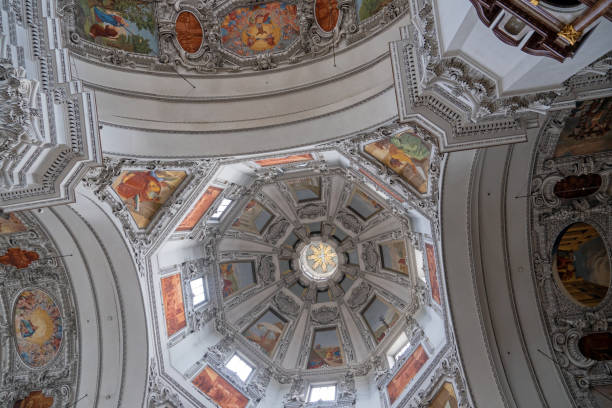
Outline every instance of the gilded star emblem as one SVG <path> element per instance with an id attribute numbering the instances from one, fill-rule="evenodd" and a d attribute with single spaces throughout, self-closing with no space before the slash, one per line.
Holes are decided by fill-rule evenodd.
<path id="1" fill-rule="evenodd" d="M 311 246 L 312 253 L 308 257 L 309 260 L 312 261 L 312 268 L 314 269 L 321 268 L 323 272 L 327 272 L 328 267 L 332 267 L 336 266 L 336 255 L 330 246 L 320 242 L 318 247 L 314 246 L 315 245 Z"/>

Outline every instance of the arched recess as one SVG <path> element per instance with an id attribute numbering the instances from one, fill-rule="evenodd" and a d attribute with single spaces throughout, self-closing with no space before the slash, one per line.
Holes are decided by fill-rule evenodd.
<path id="1" fill-rule="evenodd" d="M 37 218 L 51 234 L 55 244 L 62 255 L 70 255 L 64 258 L 74 291 L 80 337 L 80 374 L 77 391 L 77 399 L 82 398 L 74 407 L 125 408 L 141 407 L 145 398 L 148 363 L 148 347 L 145 311 L 136 270 L 125 242 L 109 218 L 95 203 L 79 192 L 75 204 L 46 208 L 36 212 Z"/>
<path id="2" fill-rule="evenodd" d="M 476 151 L 451 152 L 445 164 L 442 192 L 441 224 L 442 242 L 450 309 L 454 320 L 458 347 L 475 404 L 479 407 L 570 407 L 572 403 L 564 387 L 553 362 L 547 357 L 551 355 L 535 295 L 529 249 L 527 192 L 530 164 L 538 129 L 531 129 L 526 143 L 493 147 Z"/>

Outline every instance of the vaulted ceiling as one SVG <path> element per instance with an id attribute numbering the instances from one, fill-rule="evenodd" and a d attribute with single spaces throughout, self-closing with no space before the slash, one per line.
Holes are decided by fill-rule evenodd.
<path id="1" fill-rule="evenodd" d="M 609 321 L 612 317 L 610 187 L 611 24 L 609 0 L 572 2 L 501 0 L 354 0 L 216 1 L 54 0 L 39 2 L 4 1 L 0 6 L 0 231 L 0 400 L 12 407 L 220 407 L 224 408 L 415 407 L 605 407 L 611 385 Z"/>

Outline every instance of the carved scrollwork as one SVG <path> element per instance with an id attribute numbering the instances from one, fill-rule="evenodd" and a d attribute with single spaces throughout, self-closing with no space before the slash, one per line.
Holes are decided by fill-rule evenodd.
<path id="1" fill-rule="evenodd" d="M 298 209 L 297 212 L 298 217 L 302 219 L 311 219 L 326 216 L 326 210 L 325 206 L 317 204 L 308 204 Z"/>
<path id="2" fill-rule="evenodd" d="M 339 311 L 337 307 L 333 306 L 323 306 L 311 310 L 311 319 L 316 323 L 322 325 L 326 325 L 338 320 L 339 315 Z"/>
<path id="3" fill-rule="evenodd" d="M 359 285 L 353 288 L 350 293 L 350 297 L 347 299 L 347 303 L 352 309 L 356 309 L 362 306 L 370 297 L 372 291 L 372 287 L 365 281 L 361 281 Z"/>
<path id="4" fill-rule="evenodd" d="M 279 291 L 274 298 L 274 303 L 279 310 L 280 311 L 289 315 L 293 317 L 297 316 L 300 309 L 300 307 L 291 296 L 288 295 L 281 291 Z"/>
<path id="5" fill-rule="evenodd" d="M 268 242 L 273 243 L 271 244 L 276 244 L 281 237 L 283 237 L 287 229 L 290 225 L 289 221 L 283 218 L 273 223 L 268 229 L 265 234 L 264 239 Z"/>

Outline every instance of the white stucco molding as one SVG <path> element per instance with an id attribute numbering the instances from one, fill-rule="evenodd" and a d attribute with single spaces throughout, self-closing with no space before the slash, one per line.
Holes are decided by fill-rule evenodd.
<path id="1" fill-rule="evenodd" d="M 67 50 L 62 45 L 60 20 L 55 15 L 56 0 L 35 3 L 27 2 L 5 3 L 0 10 L 0 17 L 9 24 L 0 24 L 0 190 L 1 210 L 14 211 L 67 203 L 74 200 L 74 188 L 88 168 L 97 165 L 102 161 L 95 102 L 92 94 L 83 90 L 81 83 L 72 79 Z"/>

